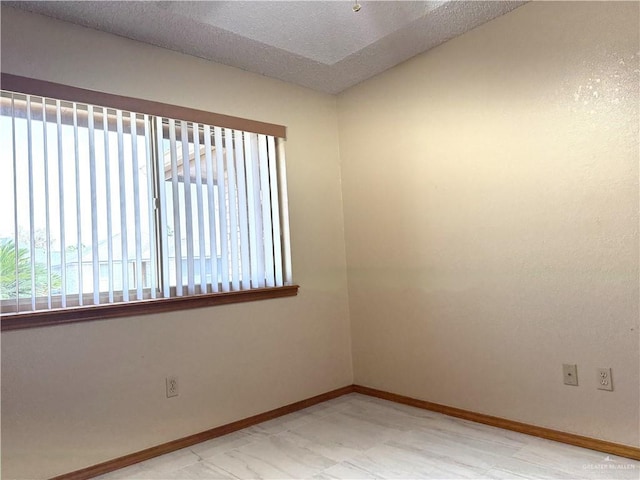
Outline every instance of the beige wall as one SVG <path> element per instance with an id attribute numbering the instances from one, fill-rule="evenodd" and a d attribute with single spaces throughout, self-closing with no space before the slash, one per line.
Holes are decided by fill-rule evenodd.
<path id="1" fill-rule="evenodd" d="M 336 98 L 267 78 L 121 38 L 2 7 L 2 71 L 84 87 L 288 125 L 287 156 L 294 280 L 302 286 L 298 297 L 183 312 L 5 333 L 2 337 L 2 478 L 42 478 L 74 470 L 351 384 L 352 378 L 336 106 Z M 179 375 L 180 397 L 166 400 L 164 380 L 168 374 Z"/>
<path id="2" fill-rule="evenodd" d="M 340 139 L 355 383 L 454 406 L 631 445 L 639 446 L 638 171 L 639 3 L 535 3 L 522 7 L 353 88 L 339 96 Z M 615 392 L 596 391 L 595 367 L 613 367 Z M 561 364 L 578 363 L 580 387 L 562 385 Z"/>

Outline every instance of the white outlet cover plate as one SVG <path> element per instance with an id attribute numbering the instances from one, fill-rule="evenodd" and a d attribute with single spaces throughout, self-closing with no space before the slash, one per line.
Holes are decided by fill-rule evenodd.
<path id="1" fill-rule="evenodd" d="M 612 377 L 610 368 L 597 368 L 597 388 L 601 390 L 613 391 Z"/>
<path id="2" fill-rule="evenodd" d="M 179 392 L 179 388 L 178 379 L 175 375 L 170 377 L 166 377 L 166 394 L 167 398 L 178 396 Z"/>

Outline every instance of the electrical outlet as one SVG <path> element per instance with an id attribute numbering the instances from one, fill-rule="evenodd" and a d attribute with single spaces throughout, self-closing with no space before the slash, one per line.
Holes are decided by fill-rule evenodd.
<path id="1" fill-rule="evenodd" d="M 167 398 L 178 396 L 179 392 L 178 383 L 178 377 L 176 376 L 171 376 L 166 378 L 166 394 Z"/>
<path id="2" fill-rule="evenodd" d="M 577 365 L 573 364 L 563 364 L 563 370 L 564 384 L 567 385 L 578 386 Z"/>
<path id="3" fill-rule="evenodd" d="M 611 370 L 610 368 L 597 368 L 597 383 L 598 381 L 597 388 L 603 390 L 612 391 L 613 389 Z"/>

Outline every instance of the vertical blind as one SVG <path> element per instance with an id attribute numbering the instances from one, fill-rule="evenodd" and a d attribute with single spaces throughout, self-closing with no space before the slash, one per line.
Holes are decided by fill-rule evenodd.
<path id="1" fill-rule="evenodd" d="M 0 97 L 0 166 L 5 173 L 0 181 L 0 200 L 4 206 L 0 228 L 0 245 L 2 312 L 18 312 L 271 287 L 292 284 L 283 139 L 272 136 L 176 119 L 3 91 Z"/>

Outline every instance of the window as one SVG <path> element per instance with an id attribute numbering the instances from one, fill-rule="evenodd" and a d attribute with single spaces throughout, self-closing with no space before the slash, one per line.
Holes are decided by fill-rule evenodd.
<path id="1" fill-rule="evenodd" d="M 121 314 L 127 314 L 122 304 L 143 303 L 146 311 L 154 311 L 152 300 L 161 300 L 165 310 L 168 299 L 208 297 L 207 305 L 229 293 L 258 291 L 263 299 L 265 289 L 285 289 L 274 296 L 296 294 L 285 286 L 292 286 L 291 276 L 283 138 L 262 132 L 262 123 L 244 121 L 258 132 L 225 125 L 239 119 L 209 114 L 212 119 L 223 119 L 222 127 L 198 120 L 207 113 L 107 95 L 67 87 L 63 91 L 117 102 L 85 103 L 35 94 L 20 88 L 2 90 L 0 97 L 0 199 L 3 211 L 0 227 L 0 294 L 2 299 L 3 327 L 9 317 L 32 317 L 37 312 L 63 311 L 77 316 L 95 318 L 112 315 L 108 308 L 83 315 L 90 307 L 119 305 Z M 13 83 L 50 87 L 56 85 L 3 74 L 3 89 L 7 78 Z M 137 112 L 119 108 L 123 102 L 148 107 Z M 185 115 L 175 119 L 175 111 Z"/>

